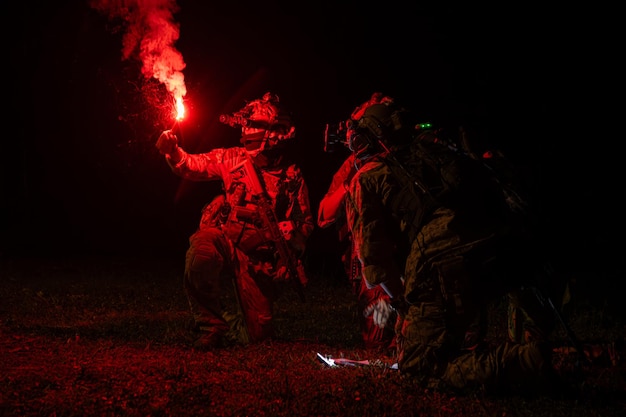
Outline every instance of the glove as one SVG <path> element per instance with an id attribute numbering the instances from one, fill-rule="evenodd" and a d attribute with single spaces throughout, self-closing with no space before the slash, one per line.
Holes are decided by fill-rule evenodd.
<path id="1" fill-rule="evenodd" d="M 292 238 L 295 227 L 292 221 L 280 221 L 282 222 L 278 222 L 278 227 L 282 234 L 285 240 L 289 241 Z"/>
<path id="2" fill-rule="evenodd" d="M 273 274 L 274 278 L 274 282 L 286 282 L 290 280 L 291 279 L 290 272 L 287 265 L 281 260 L 277 264 Z"/>
<path id="3" fill-rule="evenodd" d="M 391 305 L 390 301 L 388 297 L 381 297 L 376 300 L 367 306 L 364 312 L 364 316 L 368 317 L 371 315 L 374 323 L 380 328 L 384 328 L 391 315 L 394 310 Z"/>
<path id="4" fill-rule="evenodd" d="M 175 153 L 178 147 L 178 139 L 176 135 L 170 130 L 166 130 L 161 133 L 156 143 L 156 146 L 160 153 L 164 155 L 171 155 Z"/>

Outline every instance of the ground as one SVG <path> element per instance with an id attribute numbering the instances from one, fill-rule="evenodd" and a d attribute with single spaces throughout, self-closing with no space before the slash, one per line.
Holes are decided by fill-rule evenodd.
<path id="1" fill-rule="evenodd" d="M 575 371 L 576 356 L 562 328 L 556 334 L 555 365 L 565 379 L 578 385 L 575 397 L 549 398 L 496 397 L 479 390 L 463 395 L 425 390 L 394 369 L 389 369 L 390 358 L 363 350 L 358 336 L 356 303 L 348 285 L 330 269 L 311 277 L 304 304 L 287 288 L 281 297 L 276 310 L 277 339 L 269 342 L 244 347 L 234 346 L 211 352 L 198 352 L 191 347 L 187 303 L 182 291 L 180 262 L 115 259 L 46 260 L 42 259 L 2 259 L 0 321 L 0 415 L 7 416 L 191 416 L 311 416 L 536 416 L 623 416 L 626 411 L 626 370 L 624 342 L 624 320 L 605 305 L 591 305 L 581 302 L 567 311 L 567 322 L 583 346 L 588 363 L 582 367 L 584 382 L 577 381 Z M 372 365 L 328 367 L 317 358 L 317 354 L 369 361 Z M 495 305 L 489 337 L 495 339 L 503 336 L 501 307 Z"/>

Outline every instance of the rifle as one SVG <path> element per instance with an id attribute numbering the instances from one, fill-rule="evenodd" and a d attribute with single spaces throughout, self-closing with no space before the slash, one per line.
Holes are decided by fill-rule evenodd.
<path id="1" fill-rule="evenodd" d="M 567 339 L 569 340 L 576 352 L 577 360 L 576 366 L 589 363 L 589 361 L 585 354 L 585 352 L 582 344 L 559 310 L 554 304 L 551 298 L 545 294 L 538 286 L 532 286 L 530 289 L 532 290 L 533 294 L 543 306 L 547 305 L 554 314 L 559 323 L 562 327 L 566 334 Z"/>
<path id="2" fill-rule="evenodd" d="M 304 287 L 308 284 L 308 279 L 305 273 L 304 267 L 293 251 L 289 246 L 284 232 L 280 229 L 279 224 L 262 181 L 250 159 L 246 159 L 245 161 L 234 168 L 231 172 L 241 180 L 245 181 L 250 191 L 253 203 L 257 204 L 259 209 L 258 214 L 263 226 L 267 238 L 273 242 L 277 253 L 280 259 L 287 268 L 288 274 L 288 279 L 294 286 L 294 288 L 302 301 L 305 302 Z"/>

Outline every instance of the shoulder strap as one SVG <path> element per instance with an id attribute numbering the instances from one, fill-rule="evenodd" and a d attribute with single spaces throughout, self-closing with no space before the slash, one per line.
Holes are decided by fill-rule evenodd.
<path id="1" fill-rule="evenodd" d="M 391 210 L 405 225 L 408 236 L 408 241 L 412 242 L 422 228 L 424 220 L 427 216 L 435 210 L 438 205 L 437 200 L 427 185 L 406 169 L 394 155 L 390 153 L 385 158 L 390 170 L 399 182 L 401 186 L 401 190 L 393 199 L 390 205 Z"/>

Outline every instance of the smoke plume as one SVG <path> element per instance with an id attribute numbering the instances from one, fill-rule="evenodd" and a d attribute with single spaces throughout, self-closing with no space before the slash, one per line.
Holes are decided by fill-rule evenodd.
<path id="1" fill-rule="evenodd" d="M 142 63 L 141 70 L 143 75 L 147 78 L 154 78 L 165 85 L 166 89 L 171 93 L 176 103 L 181 103 L 186 91 L 184 76 L 182 72 L 185 67 L 185 63 L 182 55 L 174 46 L 180 35 L 180 26 L 174 19 L 174 14 L 178 12 L 179 8 L 175 0 L 91 0 L 91 7 L 111 19 L 121 19 L 124 27 L 123 37 L 122 60 L 137 58 Z"/>

